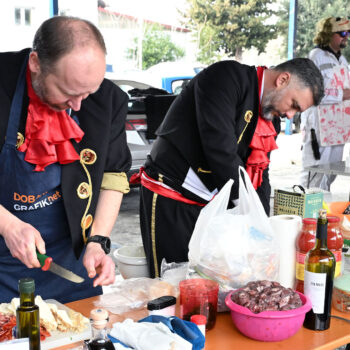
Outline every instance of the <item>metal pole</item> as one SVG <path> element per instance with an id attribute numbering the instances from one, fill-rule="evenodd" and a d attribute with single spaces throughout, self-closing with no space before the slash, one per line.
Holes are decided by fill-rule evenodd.
<path id="1" fill-rule="evenodd" d="M 296 38 L 297 18 L 297 14 L 298 0 L 290 0 L 289 17 L 289 21 L 288 42 L 288 60 L 294 58 L 295 46 Z M 286 135 L 290 135 L 293 133 L 292 129 L 293 123 L 293 119 L 289 120 L 290 119 L 286 119 L 285 132 Z"/>
<path id="2" fill-rule="evenodd" d="M 58 0 L 50 0 L 50 17 L 52 17 L 56 15 L 58 15 Z"/>

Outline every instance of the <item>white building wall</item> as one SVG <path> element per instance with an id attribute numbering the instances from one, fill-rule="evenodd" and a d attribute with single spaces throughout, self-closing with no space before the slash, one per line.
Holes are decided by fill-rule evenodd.
<path id="1" fill-rule="evenodd" d="M 1 32 L 0 51 L 10 51 L 19 50 L 26 47 L 31 47 L 34 34 L 37 29 L 43 21 L 49 17 L 50 13 L 50 4 L 48 0 L 13 0 L 9 1 L 0 1 L 0 28 Z M 15 24 L 15 9 L 21 9 L 22 14 L 24 14 L 24 9 L 30 9 L 31 17 L 31 24 L 29 25 L 25 24 L 23 16 L 21 24 Z"/>

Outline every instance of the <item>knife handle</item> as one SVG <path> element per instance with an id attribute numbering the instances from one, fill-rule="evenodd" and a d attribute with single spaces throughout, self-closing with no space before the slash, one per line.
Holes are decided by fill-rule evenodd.
<path id="1" fill-rule="evenodd" d="M 53 259 L 52 258 L 38 252 L 36 252 L 38 260 L 39 260 L 41 267 L 42 270 L 45 271 L 49 270 L 51 263 Z"/>

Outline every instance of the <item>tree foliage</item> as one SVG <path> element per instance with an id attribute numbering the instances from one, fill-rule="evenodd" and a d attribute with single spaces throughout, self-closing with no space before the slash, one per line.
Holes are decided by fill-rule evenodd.
<path id="1" fill-rule="evenodd" d="M 185 23 L 196 35 L 198 59 L 206 63 L 211 63 L 220 53 L 224 53 L 229 56 L 240 60 L 243 49 L 248 49 L 255 47 L 259 53 L 264 52 L 267 42 L 277 36 L 277 28 L 270 19 L 275 13 L 270 6 L 275 1 L 271 0 L 187 0 L 188 9 L 182 13 L 186 21 Z"/>
<path id="2" fill-rule="evenodd" d="M 331 1 L 327 0 L 298 0 L 297 17 L 296 40 L 295 42 L 294 57 L 306 57 L 310 51 L 315 45 L 312 41 L 316 34 L 316 26 L 318 21 L 324 18 L 331 17 L 347 17 L 350 4 L 350 0 L 335 0 Z M 289 11 L 289 0 L 283 0 L 279 17 L 281 19 L 278 23 L 279 31 L 284 38 L 285 44 L 286 45 L 285 49 L 287 51 Z M 350 47 L 348 47 L 341 52 L 348 58 L 350 58 Z"/>
<path id="3" fill-rule="evenodd" d="M 185 50 L 175 45 L 171 40 L 170 34 L 165 31 L 160 25 L 150 25 L 146 27 L 146 29 L 142 41 L 142 69 L 146 69 L 158 63 L 168 61 L 174 61 L 181 58 L 185 56 Z M 134 40 L 134 48 L 128 49 L 127 54 L 128 58 L 134 58 L 138 56 L 137 37 Z"/>

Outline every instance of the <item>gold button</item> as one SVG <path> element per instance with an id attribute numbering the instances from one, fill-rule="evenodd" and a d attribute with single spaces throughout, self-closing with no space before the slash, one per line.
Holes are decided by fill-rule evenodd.
<path id="1" fill-rule="evenodd" d="M 80 159 L 82 163 L 89 165 L 94 164 L 97 158 L 96 152 L 90 149 L 83 149 L 80 153 Z"/>
<path id="2" fill-rule="evenodd" d="M 252 111 L 248 110 L 249 111 L 246 111 L 244 118 L 244 120 L 248 123 L 250 123 L 251 120 L 253 115 Z"/>
<path id="3" fill-rule="evenodd" d="M 22 134 L 19 132 L 17 132 L 17 136 L 16 147 L 17 150 L 24 142 L 24 138 L 23 134 Z"/>
<path id="4" fill-rule="evenodd" d="M 77 190 L 77 194 L 80 199 L 85 199 L 89 197 L 91 193 L 89 184 L 85 182 L 83 182 L 78 186 Z"/>

